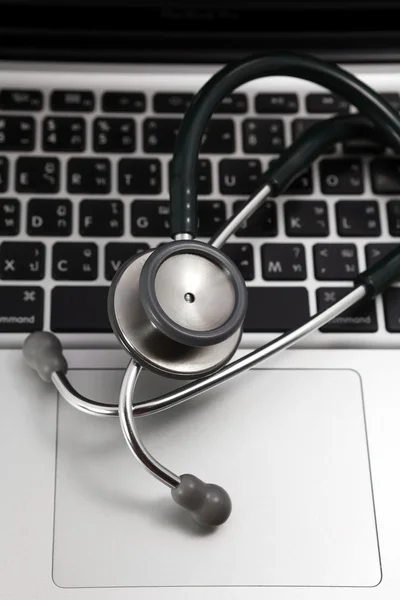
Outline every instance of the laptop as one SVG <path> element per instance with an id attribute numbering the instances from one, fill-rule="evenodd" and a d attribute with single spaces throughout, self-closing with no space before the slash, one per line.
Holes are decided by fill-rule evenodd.
<path id="1" fill-rule="evenodd" d="M 175 137 L 191 97 L 226 63 L 256 51 L 300 51 L 337 62 L 383 95 L 400 111 L 400 50 L 398 40 L 398 12 L 394 3 L 238 2 L 227 8 L 224 2 L 83 2 L 71 3 L 2 3 L 0 86 L 0 375 L 1 386 L 0 453 L 0 597 L 5 600 L 206 600 L 394 600 L 400 589 L 399 381 L 400 289 L 396 283 L 383 297 L 345 313 L 288 350 L 178 407 L 137 420 L 140 435 L 152 454 L 175 473 L 191 473 L 227 489 L 232 499 L 232 513 L 226 524 L 204 531 L 171 499 L 170 492 L 135 460 L 123 438 L 118 419 L 96 418 L 74 409 L 24 363 L 21 348 L 31 331 L 52 331 L 63 343 L 71 384 L 82 394 L 99 402 L 116 403 L 129 356 L 112 335 L 106 312 L 107 291 L 116 272 L 126 259 L 169 240 L 168 178 Z M 229 239 L 223 249 L 239 267 L 248 288 L 249 306 L 237 359 L 340 299 L 352 286 L 353 277 L 397 244 L 400 233 L 400 161 L 393 152 L 365 138 L 332 146 L 279 197 L 270 200 Z M 271 161 L 314 121 L 355 111 L 350 103 L 311 83 L 292 78 L 261 78 L 233 91 L 222 102 L 209 122 L 199 158 L 199 239 L 206 241 L 247 199 Z M 179 387 L 182 382 L 143 372 L 134 401 L 155 397 Z"/>

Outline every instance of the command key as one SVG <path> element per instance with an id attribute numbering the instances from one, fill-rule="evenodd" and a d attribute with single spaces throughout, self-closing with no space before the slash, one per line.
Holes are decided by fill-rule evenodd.
<path id="1" fill-rule="evenodd" d="M 40 287 L 36 286 L 25 287 L 21 286 L 3 286 L 0 286 L 0 332 L 7 332 L 18 333 L 29 332 L 43 329 L 44 290 Z"/>

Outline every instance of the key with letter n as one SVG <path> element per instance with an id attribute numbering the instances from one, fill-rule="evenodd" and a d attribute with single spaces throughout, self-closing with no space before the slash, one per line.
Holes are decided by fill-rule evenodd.
<path id="1" fill-rule="evenodd" d="M 306 267 L 305 250 L 303 244 L 268 244 L 261 246 L 262 272 L 264 280 L 305 280 L 307 275 Z"/>

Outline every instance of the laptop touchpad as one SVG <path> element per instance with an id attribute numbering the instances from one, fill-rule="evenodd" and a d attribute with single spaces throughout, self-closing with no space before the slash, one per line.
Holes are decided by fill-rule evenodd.
<path id="1" fill-rule="evenodd" d="M 150 452 L 162 463 L 178 474 L 193 473 L 205 480 L 223 485 L 232 496 L 233 512 L 227 523 L 211 533 L 204 533 L 171 498 L 169 489 L 157 481 L 138 464 L 123 441 L 118 419 L 98 419 L 77 412 L 63 401 L 59 402 L 53 578 L 60 587 L 265 586 L 376 586 L 381 577 L 360 377 L 352 370 L 253 370 L 187 403 L 163 413 L 138 420 L 138 428 Z M 123 372 L 118 370 L 91 371 L 83 370 L 69 373 L 73 382 L 81 392 L 102 401 L 117 400 Z M 178 385 L 145 373 L 138 386 L 138 398 L 152 397 Z"/>

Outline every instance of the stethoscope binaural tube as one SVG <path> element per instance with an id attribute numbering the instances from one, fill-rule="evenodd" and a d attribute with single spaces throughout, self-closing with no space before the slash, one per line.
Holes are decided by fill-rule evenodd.
<path id="1" fill-rule="evenodd" d="M 186 111 L 177 136 L 171 167 L 170 190 L 171 214 L 171 237 L 186 235 L 195 238 L 197 234 L 197 198 L 196 193 L 197 171 L 197 163 L 202 137 L 212 114 L 224 97 L 240 86 L 252 80 L 272 76 L 286 76 L 303 79 L 320 85 L 341 96 L 358 109 L 362 115 L 370 120 L 387 140 L 387 144 L 400 151 L 400 122 L 397 112 L 377 93 L 351 74 L 336 65 L 330 64 L 311 57 L 288 53 L 276 54 L 267 54 L 263 53 L 225 67 L 215 74 L 199 91 Z"/>

